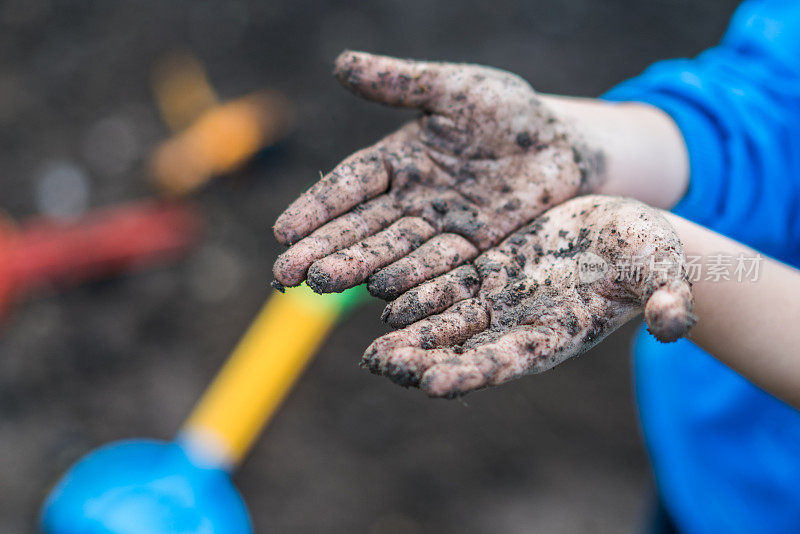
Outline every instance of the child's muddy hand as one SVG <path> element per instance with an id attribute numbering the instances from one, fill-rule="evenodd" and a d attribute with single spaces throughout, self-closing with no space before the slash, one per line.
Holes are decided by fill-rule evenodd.
<path id="1" fill-rule="evenodd" d="M 676 232 L 658 211 L 639 202 L 615 197 L 583 196 L 554 207 L 469 264 L 415 287 L 387 306 L 384 319 L 396 326 L 408 326 L 377 339 L 366 351 L 362 365 L 405 386 L 418 386 L 431 396 L 450 397 L 548 369 L 588 349 L 643 311 L 651 333 L 666 343 L 685 335 L 694 323 L 693 302 L 683 249 Z"/>
<path id="2" fill-rule="evenodd" d="M 472 259 L 553 205 L 596 188 L 602 177 L 601 154 L 587 148 L 562 122 L 552 115 L 525 81 L 507 72 L 482 66 L 412 61 L 355 52 L 343 52 L 336 61 L 334 74 L 344 86 L 362 97 L 395 106 L 421 109 L 421 116 L 374 145 L 352 155 L 295 201 L 277 220 L 274 233 L 279 241 L 292 247 L 277 259 L 274 269 L 275 280 L 288 287 L 306 280 L 318 292 L 341 291 L 370 279 L 370 292 L 386 300 Z"/>

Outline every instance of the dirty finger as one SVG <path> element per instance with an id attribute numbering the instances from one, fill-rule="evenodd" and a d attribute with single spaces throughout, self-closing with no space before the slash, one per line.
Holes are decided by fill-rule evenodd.
<path id="1" fill-rule="evenodd" d="M 447 272 L 478 255 L 478 249 L 464 238 L 455 234 L 446 233 L 434 237 L 409 254 L 371 276 L 368 283 L 368 290 L 374 296 L 387 300 L 394 299 L 403 292 L 416 286 L 423 282 L 443 273 Z"/>
<path id="2" fill-rule="evenodd" d="M 401 211 L 394 201 L 385 194 L 356 207 L 347 213 L 326 224 L 298 242 L 278 257 L 273 268 L 273 273 L 276 280 L 284 286 L 295 286 L 304 280 L 309 267 L 313 262 L 374 234 L 401 217 Z"/>
<path id="3" fill-rule="evenodd" d="M 418 217 L 403 217 L 384 230 L 354 245 L 316 261 L 308 269 L 307 280 L 310 287 L 319 293 L 339 292 L 364 282 L 372 273 L 404 256 L 435 235 L 435 229 L 423 219 Z"/>
<path id="4" fill-rule="evenodd" d="M 401 328 L 433 314 L 441 312 L 458 302 L 475 296 L 480 286 L 480 279 L 473 265 L 469 264 L 459 267 L 447 273 L 421 284 L 403 294 L 395 300 L 387 305 L 381 319 L 395 328 Z"/>
<path id="5" fill-rule="evenodd" d="M 291 204 L 279 217 L 274 226 L 274 233 L 278 241 L 287 245 L 293 244 L 333 218 L 347 212 L 352 208 L 386 191 L 389 185 L 390 173 L 381 151 L 379 145 L 359 151 L 347 158 L 332 171 L 316 183 Z"/>
<path id="6" fill-rule="evenodd" d="M 446 91 L 443 80 L 449 66 L 443 63 L 409 60 L 348 50 L 341 53 L 335 61 L 334 75 L 342 85 L 354 93 L 367 99 L 399 107 L 415 107 L 425 109 L 431 109 Z"/>
<path id="7" fill-rule="evenodd" d="M 459 348 L 452 348 L 487 328 L 489 324 L 489 317 L 485 307 L 478 299 L 470 299 L 458 303 L 441 314 L 429 317 L 400 330 L 385 335 L 375 340 L 365 352 L 361 364 L 374 373 L 383 375 L 404 386 L 417 384 L 422 374 L 429 366 L 458 357 Z"/>

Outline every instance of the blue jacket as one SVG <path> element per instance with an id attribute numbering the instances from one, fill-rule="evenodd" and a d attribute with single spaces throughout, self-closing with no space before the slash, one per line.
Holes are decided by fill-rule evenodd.
<path id="1" fill-rule="evenodd" d="M 800 0 L 749 0 L 740 6 L 720 44 L 695 58 L 664 61 L 651 66 L 643 74 L 616 87 L 604 97 L 609 100 L 646 102 L 661 108 L 674 118 L 684 137 L 690 157 L 690 186 L 674 212 L 729 236 L 794 266 L 800 265 Z M 800 533 L 800 413 L 755 386 L 686 340 L 664 346 L 643 331 L 636 340 L 634 371 L 642 428 L 662 499 L 681 530 L 688 533 Z"/>

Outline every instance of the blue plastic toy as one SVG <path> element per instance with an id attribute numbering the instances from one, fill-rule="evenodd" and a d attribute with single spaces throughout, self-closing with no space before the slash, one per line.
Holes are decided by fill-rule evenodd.
<path id="1" fill-rule="evenodd" d="M 44 504 L 41 517 L 41 528 L 49 534 L 249 534 L 253 530 L 246 507 L 229 475 L 245 455 L 333 326 L 344 313 L 367 295 L 362 286 L 340 294 L 320 296 L 304 286 L 275 294 L 264 307 L 195 408 L 173 443 L 151 440 L 131 440 L 112 443 L 90 453 L 73 466 L 56 485 Z"/>
<path id="2" fill-rule="evenodd" d="M 253 532 L 248 512 L 226 469 L 203 465 L 199 458 L 194 458 L 178 443 L 169 443 L 150 440 L 128 440 L 109 444 L 89 454 L 69 470 L 54 489 L 45 503 L 42 515 L 42 527 L 45 532 L 72 533 L 159 534 L 205 534 L 218 533 L 243 534 Z"/>

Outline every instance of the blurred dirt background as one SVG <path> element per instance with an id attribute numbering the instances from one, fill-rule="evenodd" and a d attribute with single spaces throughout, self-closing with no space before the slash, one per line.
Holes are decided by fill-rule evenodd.
<path id="1" fill-rule="evenodd" d="M 176 266 L 39 297 L 20 306 L 0 327 L 0 531 L 11 534 L 33 531 L 40 502 L 57 476 L 87 451 L 110 440 L 141 435 L 169 439 L 267 295 L 272 261 L 280 250 L 269 229 L 279 211 L 323 170 L 399 125 L 411 115 L 356 100 L 330 78 L 331 60 L 345 46 L 411 57 L 485 63 L 518 72 L 541 91 L 594 96 L 661 57 L 693 55 L 719 39 L 735 2 L 592 0 L 471 1 L 446 0 L 244 2 L 239 0 L 104 2 L 9 0 L 0 2 L 0 208 L 21 219 L 45 209 L 78 210 L 148 195 L 141 164 L 151 147 L 166 135 L 149 92 L 149 69 L 155 60 L 172 49 L 192 50 L 202 58 L 221 97 L 231 98 L 268 85 L 288 93 L 296 104 L 298 123 L 293 136 L 243 171 L 199 195 L 211 222 L 203 249 Z M 462 402 L 432 401 L 364 372 L 355 365 L 369 341 L 385 330 L 377 319 L 382 305 L 376 302 L 357 311 L 334 333 L 236 477 L 259 532 L 330 533 L 632 532 L 641 526 L 650 492 L 649 474 L 637 427 L 629 377 L 629 328 L 583 357 L 546 374 L 471 395 Z"/>

